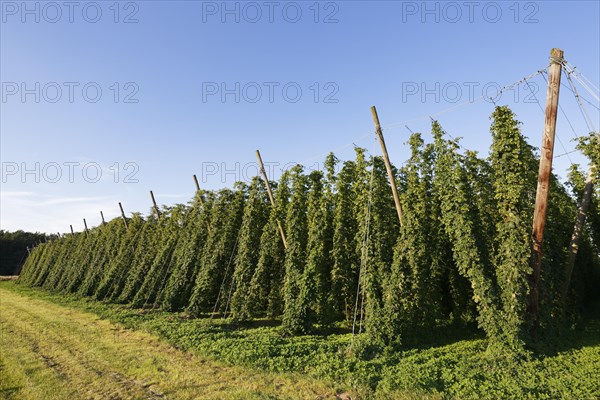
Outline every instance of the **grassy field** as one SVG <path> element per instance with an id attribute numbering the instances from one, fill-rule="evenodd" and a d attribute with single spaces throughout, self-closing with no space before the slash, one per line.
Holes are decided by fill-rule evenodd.
<path id="1" fill-rule="evenodd" d="M 185 399 L 290 399 L 295 398 L 316 399 L 334 399 L 347 397 L 336 393 L 332 386 L 313 380 L 296 376 L 260 372 L 229 366 L 175 349 L 150 334 L 123 328 L 88 312 L 41 299 L 25 296 L 7 287 L 7 283 L 3 281 L 0 291 L 1 352 L 0 357 L 0 398 L 5 399 Z"/>
<path id="2" fill-rule="evenodd" d="M 408 338 L 401 349 L 381 352 L 363 344 L 359 337 L 353 344 L 350 334 L 339 330 L 298 337 L 284 337 L 279 326 L 271 321 L 260 321 L 240 326 L 228 320 L 190 319 L 183 315 L 154 311 L 144 311 L 23 287 L 12 282 L 0 282 L 0 321 L 2 325 L 0 397 L 19 399 L 73 398 L 124 399 L 134 398 L 297 399 L 373 398 L 382 399 L 505 399 L 600 399 L 600 320 L 591 318 L 540 351 L 517 358 L 488 350 L 486 342 L 476 330 L 460 327 Z"/>

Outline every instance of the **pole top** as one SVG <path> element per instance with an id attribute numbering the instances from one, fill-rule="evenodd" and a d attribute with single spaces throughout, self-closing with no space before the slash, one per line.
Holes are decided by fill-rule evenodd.
<path id="1" fill-rule="evenodd" d="M 379 133 L 381 129 L 379 120 L 376 108 L 377 107 L 373 106 L 371 108 L 372 117 L 376 127 L 376 132 Z"/>
<path id="2" fill-rule="evenodd" d="M 564 51 L 558 48 L 553 48 L 550 53 L 550 55 L 551 61 L 555 62 L 558 61 L 554 59 L 562 59 L 564 55 Z"/>

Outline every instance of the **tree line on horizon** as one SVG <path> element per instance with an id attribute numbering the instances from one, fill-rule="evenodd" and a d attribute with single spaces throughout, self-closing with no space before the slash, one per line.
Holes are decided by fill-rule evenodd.
<path id="1" fill-rule="evenodd" d="M 12 232 L 4 230 L 0 230 L 0 275 L 6 276 L 13 275 L 18 275 L 25 261 L 28 254 L 28 248 L 33 248 L 40 243 L 47 241 L 55 237 L 55 235 L 49 235 L 37 232 L 27 232 L 20 230 Z"/>

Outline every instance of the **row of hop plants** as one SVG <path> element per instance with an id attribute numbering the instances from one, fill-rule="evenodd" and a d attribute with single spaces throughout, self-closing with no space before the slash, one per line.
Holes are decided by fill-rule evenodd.
<path id="1" fill-rule="evenodd" d="M 326 158 L 324 171 L 305 172 L 299 164 L 284 173 L 278 183 L 273 182 L 275 205 L 269 203 L 265 183 L 258 177 L 229 189 L 198 192 L 189 204 L 164 208 L 160 216 L 155 211 L 145 218 L 135 213 L 126 223 L 117 218 L 86 233 L 65 236 L 38 246 L 27 259 L 19 282 L 65 293 L 77 293 L 103 301 L 189 313 L 194 316 L 219 314 L 241 321 L 263 318 L 279 319 L 288 334 L 305 334 L 320 326 L 359 324 L 371 344 L 398 344 L 404 334 L 447 325 L 476 322 L 492 342 L 518 350 L 526 344 L 533 319 L 527 312 L 530 268 L 532 215 L 537 181 L 538 162 L 534 149 L 528 144 L 512 111 L 498 106 L 491 117 L 492 144 L 487 159 L 462 148 L 457 140 L 449 139 L 437 122 L 432 122 L 432 141 L 426 144 L 421 134 L 413 134 L 408 141 L 412 154 L 400 169 L 395 168 L 403 213 L 402 228 L 398 220 L 383 160 L 356 147 L 356 159 L 341 163 L 332 153 Z M 584 184 L 583 174 L 574 166 L 566 186 L 553 175 L 551 182 L 547 228 L 545 236 L 539 323 L 541 335 L 553 335 L 562 322 L 560 316 L 573 316 L 590 301 L 600 281 L 600 236 L 599 193 L 596 189 L 577 258 L 573 283 L 566 299 L 560 295 L 572 229 Z M 579 147 L 598 166 L 600 145 L 592 134 Z M 287 238 L 287 249 L 279 235 L 280 222 Z"/>

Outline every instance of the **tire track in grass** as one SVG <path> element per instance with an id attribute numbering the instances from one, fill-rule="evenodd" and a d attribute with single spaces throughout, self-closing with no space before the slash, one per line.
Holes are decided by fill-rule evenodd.
<path id="1" fill-rule="evenodd" d="M 0 398 L 15 399 L 152 399 L 316 399 L 336 399 L 335 390 L 321 382 L 294 376 L 254 372 L 209 361 L 166 345 L 150 334 L 124 329 L 94 315 L 19 294 L 12 290 L 0 288 L 0 379 Z"/>

